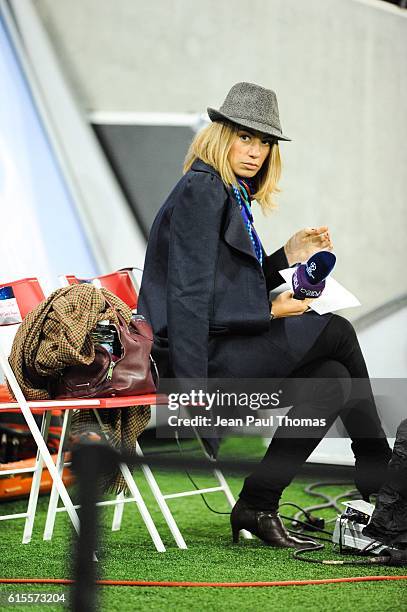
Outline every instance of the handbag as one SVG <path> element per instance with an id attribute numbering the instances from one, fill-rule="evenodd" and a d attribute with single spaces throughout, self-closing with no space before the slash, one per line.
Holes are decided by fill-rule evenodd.
<path id="1" fill-rule="evenodd" d="M 51 381 L 49 391 L 51 396 L 56 399 L 106 397 L 135 395 L 155 392 L 158 381 L 158 372 L 151 354 L 153 335 L 151 327 L 142 315 L 137 315 L 127 325 L 120 313 L 116 310 L 118 322 L 115 326 L 121 347 L 121 356 L 115 360 L 110 352 L 103 346 L 95 343 L 95 359 L 91 364 L 70 366 L 65 369 L 60 377 Z M 155 380 L 153 379 L 152 368 L 155 374 Z"/>

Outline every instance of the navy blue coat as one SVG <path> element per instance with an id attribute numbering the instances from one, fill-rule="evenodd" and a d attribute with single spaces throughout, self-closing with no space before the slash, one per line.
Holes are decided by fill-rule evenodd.
<path id="1" fill-rule="evenodd" d="M 227 189 L 217 170 L 198 159 L 176 185 L 157 214 L 150 233 L 138 306 L 138 312 L 144 315 L 152 325 L 157 346 L 169 347 L 169 359 L 172 375 L 178 378 L 207 378 L 209 362 L 208 349 L 210 336 L 235 335 L 261 335 L 270 330 L 270 316 L 269 291 L 284 282 L 277 271 L 288 266 L 283 247 L 271 255 L 263 254 L 263 266 L 258 262 L 240 212 L 232 191 Z"/>

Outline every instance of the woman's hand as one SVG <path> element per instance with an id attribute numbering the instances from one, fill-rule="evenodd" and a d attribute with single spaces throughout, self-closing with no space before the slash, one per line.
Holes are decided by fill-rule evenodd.
<path id="1" fill-rule="evenodd" d="M 293 299 L 293 292 L 288 290 L 278 295 L 273 301 L 271 305 L 271 311 L 275 318 L 297 316 L 302 314 L 307 311 L 310 303 L 314 300 L 310 298 L 302 300 Z"/>
<path id="2" fill-rule="evenodd" d="M 333 250 L 333 245 L 330 236 L 328 226 L 322 226 L 315 228 L 304 228 L 293 235 L 288 241 L 284 247 L 285 252 L 289 265 L 299 262 L 304 262 L 316 252 L 322 250 Z"/>

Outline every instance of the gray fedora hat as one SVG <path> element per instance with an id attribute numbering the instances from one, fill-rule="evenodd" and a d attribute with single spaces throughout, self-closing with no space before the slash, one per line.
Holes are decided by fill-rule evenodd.
<path id="1" fill-rule="evenodd" d="M 245 127 L 273 136 L 279 140 L 291 141 L 291 139 L 283 135 L 280 122 L 277 98 L 275 92 L 252 83 L 244 82 L 239 82 L 231 88 L 219 110 L 210 107 L 206 108 L 211 121 L 229 121 L 239 125 Z"/>

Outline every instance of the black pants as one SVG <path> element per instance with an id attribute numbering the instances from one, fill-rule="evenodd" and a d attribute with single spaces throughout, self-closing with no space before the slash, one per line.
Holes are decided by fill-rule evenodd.
<path id="1" fill-rule="evenodd" d="M 378 416 L 366 366 L 354 329 L 350 322 L 334 314 L 312 347 L 290 374 L 291 378 L 312 378 L 315 384 L 307 385 L 306 396 L 297 401 L 287 415 L 291 419 L 325 420 L 326 426 L 318 426 L 301 430 L 279 426 L 263 459 L 255 470 L 245 481 L 240 495 L 253 509 L 276 510 L 282 491 L 289 483 L 329 429 L 337 417 L 341 418 L 349 436 L 352 440 L 352 449 L 355 456 L 356 485 L 364 497 L 378 490 L 385 476 L 385 471 L 391 452 Z"/>

